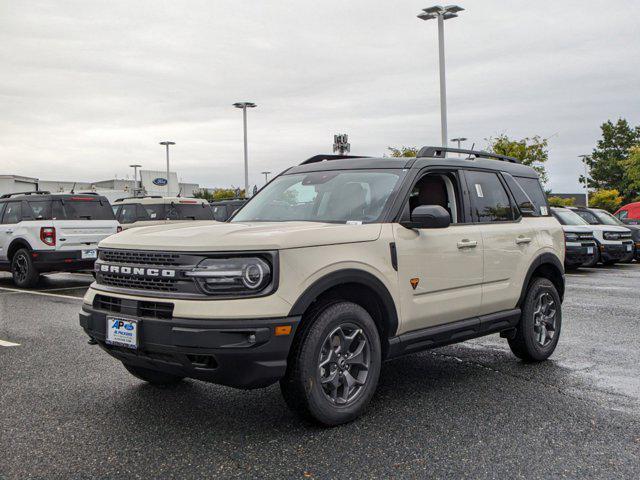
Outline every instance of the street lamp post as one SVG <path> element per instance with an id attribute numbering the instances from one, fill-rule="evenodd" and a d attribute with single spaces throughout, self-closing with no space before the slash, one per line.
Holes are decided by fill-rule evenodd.
<path id="1" fill-rule="evenodd" d="M 267 171 L 262 171 L 264 172 L 260 172 L 264 175 L 265 175 L 265 184 L 268 183 L 268 175 L 272 173 L 273 172 Z"/>
<path id="2" fill-rule="evenodd" d="M 161 144 L 159 145 L 164 145 L 166 148 L 166 164 L 167 196 L 170 196 L 170 173 L 169 152 L 169 146 L 171 145 L 175 145 L 175 142 L 169 141 L 164 141 L 159 143 Z"/>
<path id="3" fill-rule="evenodd" d="M 238 102 L 233 104 L 234 107 L 239 108 L 243 110 L 243 121 L 244 143 L 244 160 L 245 192 L 245 198 L 249 198 L 249 185 L 248 162 L 248 154 L 247 131 L 247 108 L 255 108 L 257 105 L 251 102 Z"/>
<path id="4" fill-rule="evenodd" d="M 457 144 L 457 148 L 460 149 L 461 149 L 461 143 L 467 141 L 468 139 L 464 137 L 459 137 L 451 139 L 452 142 L 456 142 Z M 457 154 L 461 157 L 462 155 L 461 153 Z"/>
<path id="5" fill-rule="evenodd" d="M 588 159 L 592 158 L 588 155 L 580 155 L 577 157 L 581 158 L 584 165 L 584 169 L 585 173 L 584 175 L 585 189 L 585 205 L 588 209 L 589 205 L 589 201 L 588 194 L 589 196 L 588 183 L 588 176 L 589 178 L 587 159 Z"/>
<path id="6" fill-rule="evenodd" d="M 138 187 L 137 174 L 137 170 L 142 166 L 138 164 L 134 164 L 129 166 L 134 169 L 134 183 L 133 196 L 136 197 L 138 196 L 137 193 L 139 189 Z"/>
<path id="7" fill-rule="evenodd" d="M 435 6 L 423 9 L 423 13 L 420 13 L 417 17 L 425 21 L 437 18 L 438 24 L 439 65 L 440 87 L 441 124 L 441 130 L 442 146 L 447 147 L 447 118 L 446 95 L 445 60 L 444 47 L 444 21 L 458 16 L 457 13 L 464 10 L 463 8 L 455 5 L 449 5 L 447 6 Z"/>

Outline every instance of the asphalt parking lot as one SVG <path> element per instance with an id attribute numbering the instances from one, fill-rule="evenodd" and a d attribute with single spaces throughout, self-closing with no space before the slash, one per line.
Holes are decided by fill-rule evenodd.
<path id="1" fill-rule="evenodd" d="M 365 416 L 354 423 L 329 430 L 303 424 L 287 410 L 277 386 L 247 392 L 188 380 L 173 388 L 150 387 L 127 374 L 120 364 L 90 344 L 78 325 L 80 297 L 92 279 L 88 274 L 49 275 L 36 292 L 25 293 L 13 288 L 6 274 L 0 273 L 0 451 L 0 478 L 362 478 L 384 477 L 403 478 L 639 478 L 640 469 L 640 306 L 637 296 L 640 279 L 640 264 L 582 270 L 568 275 L 562 334 L 558 348 L 550 362 L 526 365 L 512 357 L 504 340 L 494 336 L 395 360 L 384 365 L 378 392 Z"/>

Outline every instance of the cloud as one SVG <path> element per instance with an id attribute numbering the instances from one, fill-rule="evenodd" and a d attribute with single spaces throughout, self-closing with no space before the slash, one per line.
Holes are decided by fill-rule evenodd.
<path id="1" fill-rule="evenodd" d="M 164 153 L 158 142 L 168 138 L 178 143 L 172 150 L 172 164 L 182 179 L 209 186 L 236 185 L 243 183 L 241 114 L 231 104 L 248 99 L 259 106 L 249 112 L 251 182 L 261 184 L 263 170 L 278 172 L 314 154 L 329 151 L 334 133 L 349 133 L 354 154 L 382 155 L 388 145 L 420 145 L 440 143 L 436 23 L 419 21 L 415 16 L 426 4 L 414 0 L 401 2 L 353 0 L 255 2 L 243 1 L 110 1 L 4 2 L 0 16 L 0 143 L 0 172 L 34 176 L 46 179 L 97 180 L 130 174 L 129 164 L 136 162 L 149 169 L 163 168 Z M 547 1 L 459 2 L 468 9 L 446 24 L 447 75 L 450 137 L 462 135 L 484 148 L 486 138 L 503 132 L 515 137 L 538 135 L 550 137 L 551 188 L 558 191 L 576 191 L 581 167 L 576 157 L 593 149 L 602 121 L 621 116 L 640 124 L 639 76 L 636 59 L 640 57 L 636 23 L 640 8 L 633 0 L 610 2 Z"/>

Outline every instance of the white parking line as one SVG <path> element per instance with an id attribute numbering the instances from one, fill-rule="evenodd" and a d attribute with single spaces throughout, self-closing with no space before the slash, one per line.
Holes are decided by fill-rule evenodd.
<path id="1" fill-rule="evenodd" d="M 71 299 L 82 300 L 82 297 L 78 297 L 72 296 L 49 293 L 39 291 L 35 291 L 15 289 L 3 287 L 0 287 L 0 291 L 4 291 L 14 293 L 18 293 L 36 295 L 53 297 Z"/>
<path id="2" fill-rule="evenodd" d="M 7 341 L 1 340 L 0 341 L 0 346 L 5 347 L 21 346 L 20 345 L 20 344 Z"/>

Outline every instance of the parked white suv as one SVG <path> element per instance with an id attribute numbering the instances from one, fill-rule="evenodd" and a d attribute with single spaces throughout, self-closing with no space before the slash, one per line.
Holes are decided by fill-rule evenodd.
<path id="1" fill-rule="evenodd" d="M 60 271 L 92 270 L 96 259 L 98 242 L 120 230 L 107 199 L 101 196 L 89 194 L 52 194 L 44 191 L 7 194 L 0 196 L 0 270 L 12 272 L 15 285 L 22 287 L 32 287 L 36 285 L 41 273 Z"/>
<path id="2" fill-rule="evenodd" d="M 214 221 L 214 215 L 208 201 L 202 199 L 178 197 L 144 196 L 146 197 L 134 197 L 118 199 L 112 204 L 113 212 L 123 229 L 146 226 L 196 221 Z"/>
<path id="3" fill-rule="evenodd" d="M 556 347 L 561 329 L 561 304 L 564 292 L 564 238 L 561 226 L 550 214 L 536 171 L 511 158 L 480 152 L 424 147 L 415 158 L 360 158 L 326 155 L 313 157 L 273 179 L 226 223 L 164 225 L 129 230 L 101 242 L 96 267 L 97 279 L 85 296 L 79 323 L 91 340 L 121 362 L 129 373 L 152 384 L 173 384 L 187 377 L 242 388 L 262 387 L 278 382 L 291 409 L 328 426 L 348 422 L 360 414 L 376 391 L 382 360 L 497 332 L 507 339 L 514 354 L 528 362 L 548 359 Z M 446 158 L 447 151 L 466 154 L 468 158 Z"/>

